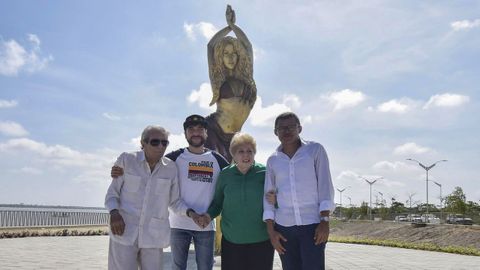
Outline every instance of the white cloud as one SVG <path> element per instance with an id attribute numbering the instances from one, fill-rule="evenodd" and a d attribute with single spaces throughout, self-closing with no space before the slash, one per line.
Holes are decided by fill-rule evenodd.
<path id="1" fill-rule="evenodd" d="M 37 175 L 41 174 L 45 175 L 50 174 L 66 174 L 66 181 L 92 183 L 102 186 L 103 190 L 107 189 L 110 169 L 119 153 L 110 149 L 103 149 L 99 150 L 94 153 L 88 153 L 80 152 L 63 145 L 48 145 L 44 143 L 25 138 L 13 139 L 0 143 L 0 155 L 18 159 L 20 163 L 23 157 L 29 164 L 37 164 L 36 167 L 25 166 L 13 170 L 18 173 Z M 25 160 L 24 162 L 19 164 L 25 164 Z"/>
<path id="2" fill-rule="evenodd" d="M 0 133 L 3 133 L 4 135 L 11 136 L 19 137 L 28 135 L 28 132 L 19 124 L 15 122 L 9 121 L 0 121 Z"/>
<path id="3" fill-rule="evenodd" d="M 14 40 L 11 40 L 6 42 L 2 42 L 0 45 L 0 74 L 7 76 L 12 76 L 17 74 L 21 67 L 25 65 L 27 56 L 25 49 L 21 46 Z"/>
<path id="4" fill-rule="evenodd" d="M 0 99 L 0 108 L 9 108 L 16 107 L 18 104 L 19 103 L 15 100 L 7 101 L 9 100 L 4 100 Z"/>
<path id="5" fill-rule="evenodd" d="M 291 103 L 292 97 L 290 96 L 284 96 L 283 103 L 275 103 L 266 107 L 263 107 L 262 97 L 258 96 L 256 102 L 249 116 L 252 126 L 273 126 L 273 119 L 280 114 L 288 111 L 292 111 L 290 107 L 284 103 Z M 294 97 L 293 100 L 297 100 Z"/>
<path id="6" fill-rule="evenodd" d="M 127 144 L 128 145 L 133 148 L 131 149 L 133 150 L 137 150 L 141 148 L 141 142 L 140 144 L 141 136 L 139 136 L 131 139 L 130 140 Z"/>
<path id="7" fill-rule="evenodd" d="M 109 184 L 110 177 L 110 173 L 111 166 L 107 165 L 99 168 L 96 168 L 88 170 L 82 171 L 77 175 L 72 178 L 73 182 L 87 184 L 102 184 L 106 185 Z"/>
<path id="8" fill-rule="evenodd" d="M 37 35 L 33 34 L 29 34 L 27 35 L 30 42 L 32 42 L 33 45 L 37 48 L 39 47 L 41 42 Z"/>
<path id="9" fill-rule="evenodd" d="M 261 59 L 265 56 L 266 53 L 265 50 L 264 50 L 253 45 L 252 44 L 254 57 L 254 62 L 255 62 Z"/>
<path id="10" fill-rule="evenodd" d="M 191 104 L 198 104 L 199 107 L 206 110 L 210 112 L 214 112 L 216 109 L 216 104 L 209 106 L 210 102 L 212 98 L 212 94 L 211 85 L 208 83 L 202 83 L 199 89 L 197 90 L 194 89 L 187 98 L 188 102 Z"/>
<path id="11" fill-rule="evenodd" d="M 37 175 L 43 174 L 43 171 L 37 168 L 29 167 L 24 167 L 20 169 L 19 172 L 26 174 Z"/>
<path id="12" fill-rule="evenodd" d="M 266 150 L 266 149 L 262 147 L 263 148 L 257 148 L 257 152 L 255 155 L 255 161 L 260 163 L 265 165 L 268 159 L 272 154 L 273 150 Z M 258 141 L 257 142 L 258 144 Z"/>
<path id="13" fill-rule="evenodd" d="M 377 111 L 381 112 L 402 114 L 407 112 L 407 111 L 411 109 L 411 107 L 408 103 L 407 100 L 403 99 L 401 100 L 393 99 L 391 100 L 383 103 L 377 106 Z"/>
<path id="14" fill-rule="evenodd" d="M 176 150 L 180 148 L 184 148 L 188 146 L 188 142 L 186 141 L 184 133 L 180 133 L 182 134 L 170 134 L 169 139 L 170 142 L 168 147 L 167 152 L 175 151 Z"/>
<path id="15" fill-rule="evenodd" d="M 187 36 L 190 40 L 196 40 L 197 36 L 199 35 L 203 36 L 206 40 L 210 40 L 213 36 L 218 30 L 213 24 L 206 22 L 200 22 L 196 24 L 192 24 L 184 23 L 183 27 L 185 32 Z"/>
<path id="16" fill-rule="evenodd" d="M 325 97 L 330 103 L 334 105 L 334 110 L 339 110 L 351 107 L 355 107 L 366 99 L 366 97 L 362 92 L 358 91 L 353 91 L 349 89 L 344 89 L 344 90 L 332 92 L 330 93 L 326 96 Z"/>
<path id="17" fill-rule="evenodd" d="M 468 102 L 469 102 L 470 98 L 467 96 L 455 94 L 445 93 L 446 94 L 441 94 L 432 96 L 429 100 L 424 106 L 423 109 L 428 109 L 432 107 L 454 107 L 462 105 Z"/>
<path id="18" fill-rule="evenodd" d="M 28 34 L 28 38 L 31 48 L 30 50 L 26 49 L 16 41 L 12 39 L 8 41 L 0 40 L 0 74 L 7 76 L 15 76 L 23 69 L 29 72 L 33 72 L 41 70 L 45 68 L 49 62 L 53 60 L 52 56 L 45 57 L 41 56 L 40 39 L 35 34 Z"/>
<path id="19" fill-rule="evenodd" d="M 106 112 L 102 114 L 102 116 L 108 119 L 113 121 L 117 121 L 121 120 L 121 116 L 120 118 L 119 116 Z"/>
<path id="20" fill-rule="evenodd" d="M 310 115 L 306 115 L 308 116 L 304 116 L 301 120 L 302 125 L 309 124 L 311 124 L 313 121 L 313 117 Z"/>
<path id="21" fill-rule="evenodd" d="M 399 162 L 398 162 L 381 161 L 376 163 L 372 166 L 373 169 L 378 170 L 395 170 L 397 167 Z"/>
<path id="22" fill-rule="evenodd" d="M 195 37 L 193 28 L 193 24 L 190 24 L 184 23 L 183 28 L 184 26 L 184 30 L 187 35 L 188 38 L 192 40 L 195 40 Z"/>
<path id="23" fill-rule="evenodd" d="M 302 104 L 300 98 L 297 96 L 293 94 L 283 95 L 283 104 L 284 104 L 289 107 L 294 108 L 299 108 L 301 105 Z"/>
<path id="24" fill-rule="evenodd" d="M 407 143 L 406 143 L 395 148 L 393 152 L 394 152 L 395 155 L 407 155 L 422 154 L 431 151 L 429 148 L 420 146 L 415 143 L 411 142 Z"/>
<path id="25" fill-rule="evenodd" d="M 0 143 L 0 152 L 3 152 L 17 154 L 27 153 L 28 156 L 32 158 L 37 158 L 44 162 L 61 167 L 95 167 L 100 164 L 111 163 L 112 159 L 111 153 L 103 154 L 98 154 L 82 153 L 62 145 L 52 145 L 52 146 L 26 138 L 19 138 L 17 139 L 11 139 L 4 143 Z"/>
<path id="26" fill-rule="evenodd" d="M 472 28 L 480 26 L 480 19 L 476 19 L 476 20 L 469 21 L 471 20 L 466 20 L 456 21 L 451 23 L 451 26 L 454 31 L 467 30 L 471 29 Z"/>
<path id="27" fill-rule="evenodd" d="M 346 170 L 348 171 L 343 171 L 339 173 L 339 174 L 336 178 L 336 180 L 352 180 L 360 178 L 358 177 L 360 176 L 356 173 L 352 171 Z"/>
<path id="28" fill-rule="evenodd" d="M 375 170 L 384 171 L 403 171 L 407 168 L 411 168 L 411 166 L 403 162 L 395 161 L 396 162 L 384 161 L 380 161 L 376 163 L 371 167 Z"/>

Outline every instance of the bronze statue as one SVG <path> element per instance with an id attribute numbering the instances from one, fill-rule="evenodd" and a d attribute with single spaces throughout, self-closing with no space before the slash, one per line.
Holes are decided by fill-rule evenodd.
<path id="1" fill-rule="evenodd" d="M 226 12 L 226 16 L 227 26 L 216 33 L 208 43 L 208 54 L 209 74 L 213 95 L 210 105 L 217 104 L 217 111 L 206 117 L 208 124 L 208 137 L 206 143 L 206 147 L 217 151 L 230 161 L 232 160 L 229 150 L 230 141 L 235 133 L 240 131 L 255 103 L 257 91 L 253 77 L 253 51 L 252 46 L 244 32 L 234 23 L 236 19 L 234 10 L 228 4 Z M 226 36 L 232 30 L 236 37 Z"/>
<path id="2" fill-rule="evenodd" d="M 240 131 L 255 103 L 257 92 L 255 83 L 253 77 L 253 49 L 251 44 L 244 32 L 235 24 L 236 18 L 235 14 L 230 5 L 227 5 L 226 14 L 227 26 L 215 34 L 209 42 L 207 47 L 208 56 L 209 74 L 213 96 L 210 105 L 217 104 L 217 108 L 215 112 L 206 117 L 208 125 L 207 131 L 208 135 L 205 145 L 208 148 L 215 150 L 221 154 L 230 162 L 232 162 L 232 157 L 229 151 L 230 142 L 235 133 Z M 220 221 L 221 217 L 216 218 L 217 231 L 216 232 L 215 249 L 217 254 L 220 254 L 221 244 L 221 236 Z M 232 30 L 236 37 L 227 36 Z"/>

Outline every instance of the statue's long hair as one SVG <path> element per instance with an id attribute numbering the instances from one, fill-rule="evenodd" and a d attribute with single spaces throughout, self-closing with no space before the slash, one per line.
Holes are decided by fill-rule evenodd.
<path id="1" fill-rule="evenodd" d="M 256 86 L 253 77 L 253 55 L 249 55 L 247 51 L 238 39 L 230 36 L 226 36 L 218 41 L 214 46 L 214 65 L 211 67 L 209 75 L 213 93 L 213 97 L 210 106 L 216 103 L 220 95 L 220 89 L 224 82 L 230 77 L 236 78 L 244 83 L 256 93 Z M 223 62 L 223 51 L 228 44 L 232 45 L 237 55 L 237 62 L 233 70 L 226 68 Z"/>

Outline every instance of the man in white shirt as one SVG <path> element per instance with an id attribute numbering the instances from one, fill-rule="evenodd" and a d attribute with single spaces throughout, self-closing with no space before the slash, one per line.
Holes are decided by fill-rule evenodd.
<path id="1" fill-rule="evenodd" d="M 207 137 L 207 132 L 208 124 L 204 117 L 199 115 L 192 115 L 187 117 L 183 125 L 186 139 L 189 144 L 187 148 L 181 148 L 166 155 L 176 163 L 178 170 L 180 190 L 180 196 L 183 202 L 188 206 L 188 210 L 179 212 L 171 211 L 170 221 L 172 230 L 171 235 L 172 265 L 172 270 L 183 270 L 187 269 L 187 262 L 190 244 L 192 240 L 195 248 L 197 268 L 199 270 L 212 270 L 213 264 L 214 238 L 215 234 L 213 222 L 204 227 L 197 218 L 201 217 L 196 213 L 205 213 L 212 201 L 218 176 L 221 170 L 226 167 L 228 163 L 225 158 L 215 151 L 208 149 L 204 147 Z"/>
<path id="2" fill-rule="evenodd" d="M 164 128 L 157 126 L 147 126 L 141 136 L 142 151 L 121 154 L 114 165 L 123 168 L 124 174 L 115 181 L 112 181 L 105 198 L 105 205 L 110 213 L 110 238 L 108 264 L 108 269 L 114 270 L 123 269 L 163 269 L 163 263 L 162 259 L 163 249 L 170 244 L 170 231 L 168 207 L 182 208 L 182 203 L 179 197 L 179 189 L 176 166 L 170 159 L 163 157 L 165 151 L 168 144 L 168 133 Z"/>
<path id="3" fill-rule="evenodd" d="M 185 270 L 187 267 L 187 263 L 190 245 L 193 239 L 196 256 L 197 270 L 211 270 L 213 266 L 214 236 L 215 232 L 213 226 L 213 222 L 204 227 L 197 218 L 201 217 L 196 213 L 205 213 L 209 206 L 213 198 L 217 179 L 220 172 L 224 167 L 228 166 L 228 162 L 218 153 L 203 147 L 207 138 L 207 122 L 203 116 L 197 115 L 189 115 L 183 124 L 186 139 L 189 145 L 188 147 L 179 149 L 166 155 L 170 159 L 174 161 L 178 170 L 178 174 L 182 207 L 178 207 L 179 203 L 170 208 L 171 241 L 172 261 L 172 270 Z M 112 170 L 112 178 L 124 174 L 120 168 L 114 167 Z"/>
<path id="4" fill-rule="evenodd" d="M 319 143 L 302 140 L 299 135 L 302 130 L 299 119 L 294 113 L 288 112 L 278 116 L 275 121 L 275 134 L 282 143 L 269 158 L 266 167 L 265 192 L 276 191 L 277 202 L 274 206 L 265 199 L 263 220 L 267 223 L 267 227 L 271 242 L 274 247 L 280 255 L 283 270 L 310 270 L 325 269 L 325 247 L 329 234 L 329 214 L 335 209 L 334 198 L 334 191 L 331 179 L 328 159 L 325 149 Z"/>

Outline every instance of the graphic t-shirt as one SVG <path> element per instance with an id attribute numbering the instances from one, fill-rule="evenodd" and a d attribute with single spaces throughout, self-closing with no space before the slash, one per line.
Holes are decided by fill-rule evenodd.
<path id="1" fill-rule="evenodd" d="M 213 198 L 216 184 L 219 173 L 224 167 L 228 166 L 228 162 L 220 155 L 217 152 L 209 150 L 201 154 L 190 153 L 187 148 L 183 148 L 168 154 L 167 157 L 175 161 L 178 171 L 178 176 L 180 191 L 180 196 L 187 206 L 196 212 L 201 214 L 206 212 Z M 177 213 L 170 210 L 170 224 L 171 228 L 200 231 L 205 231 L 214 230 L 213 222 L 203 229 L 196 225 L 191 218 L 187 216 L 185 212 Z"/>

